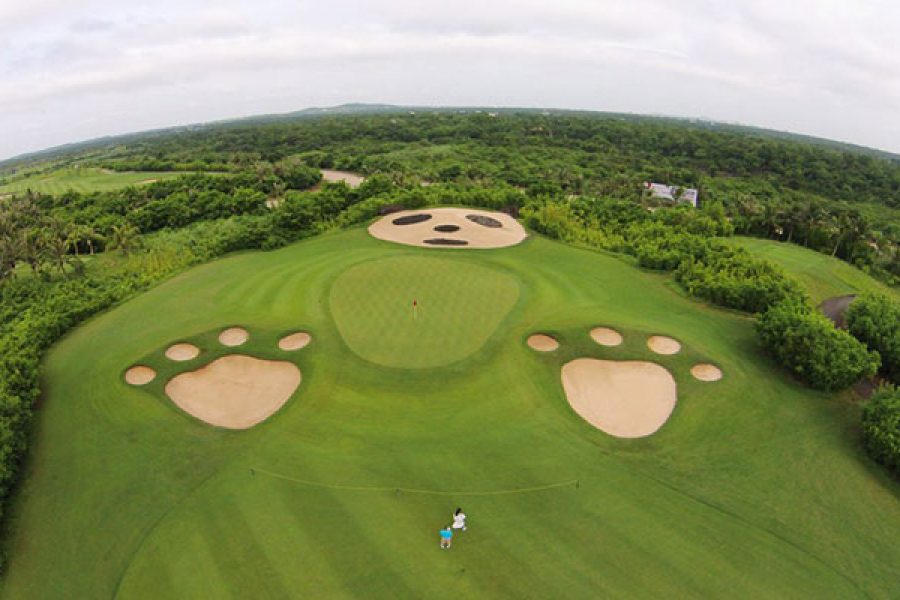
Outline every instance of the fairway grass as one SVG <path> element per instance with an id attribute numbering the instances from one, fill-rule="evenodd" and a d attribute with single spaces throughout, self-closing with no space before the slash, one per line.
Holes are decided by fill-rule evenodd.
<path id="1" fill-rule="evenodd" d="M 857 408 L 843 397 L 809 391 L 788 379 L 756 346 L 751 319 L 691 301 L 670 288 L 669 278 L 636 269 L 617 258 L 533 237 L 518 246 L 491 251 L 420 249 L 373 240 L 362 228 L 320 236 L 276 251 L 238 254 L 191 270 L 74 330 L 47 356 L 34 445 L 11 515 L 3 598 L 411 598 L 621 598 L 731 597 L 896 598 L 900 558 L 900 487 L 867 459 L 858 442 Z M 218 430 L 189 417 L 160 392 L 168 379 L 233 352 L 216 341 L 222 329 L 239 325 L 250 332 L 240 354 L 293 361 L 304 374 L 301 387 L 273 417 L 247 431 Z M 671 416 L 655 435 L 633 441 L 613 438 L 582 420 L 568 405 L 560 380 L 561 366 L 577 358 L 654 361 L 674 375 L 679 399 Z M 355 340 L 370 339 L 365 319 L 379 319 L 446 343 L 445 363 L 423 368 L 438 352 L 422 345 L 387 352 Z M 438 534 L 458 505 L 468 514 L 468 531 L 457 535 L 450 552 L 438 549 Z M 163 358 L 166 347 L 186 340 L 202 349 L 198 358 L 180 364 Z M 140 362 L 158 370 L 154 381 L 138 388 L 123 382 L 125 369 Z M 672 336 L 683 344 L 678 355 L 656 355 L 645 344 L 650 335 Z M 309 332 L 314 343 L 291 354 L 277 349 L 278 340 L 294 332 Z M 727 375 L 717 383 L 698 382 L 689 372 L 697 363 L 714 363 Z M 361 283 L 387 265 L 403 285 L 394 291 Z M 604 347 L 591 339 L 590 329 L 602 325 L 622 333 L 622 344 Z M 560 341 L 556 352 L 534 352 L 524 342 L 537 331 Z M 449 294 L 467 317 L 454 324 L 435 310 Z M 418 331 L 406 322 L 413 292 L 423 297 Z M 455 339 L 453 328 L 481 331 L 481 343 Z M 499 298 L 507 306 L 483 317 L 478 310 Z M 422 274 L 427 285 L 414 291 L 412 273 Z M 402 369 L 379 364 L 402 354 Z M 392 316 L 395 295 L 402 311 Z"/>
<path id="2" fill-rule="evenodd" d="M 884 284 L 857 268 L 839 259 L 794 244 L 762 239 L 737 236 L 726 240 L 735 245 L 744 248 L 756 256 L 770 261 L 780 266 L 789 274 L 799 280 L 811 297 L 815 305 L 831 297 L 872 291 L 891 295 L 900 301 L 900 291 Z"/>
<path id="3" fill-rule="evenodd" d="M 0 194 L 13 193 L 20 193 L 30 190 L 34 192 L 57 195 L 71 190 L 82 193 L 109 191 L 135 185 L 146 185 L 153 182 L 177 177 L 187 174 L 187 172 L 168 171 L 164 172 L 134 171 L 119 172 L 96 168 L 76 168 L 61 169 L 16 180 L 0 187 Z"/>

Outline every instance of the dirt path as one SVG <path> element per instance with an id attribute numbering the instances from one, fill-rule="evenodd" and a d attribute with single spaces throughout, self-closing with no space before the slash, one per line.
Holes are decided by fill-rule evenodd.
<path id="1" fill-rule="evenodd" d="M 833 321 L 835 327 L 842 329 L 846 329 L 845 312 L 849 306 L 858 295 L 848 295 L 833 297 L 826 300 L 821 303 L 818 308 L 826 316 Z"/>

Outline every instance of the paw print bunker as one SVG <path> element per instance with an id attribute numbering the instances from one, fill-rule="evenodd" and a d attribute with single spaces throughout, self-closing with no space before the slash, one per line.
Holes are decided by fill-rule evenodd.
<path id="1" fill-rule="evenodd" d="M 677 384 L 671 372 L 655 362 L 631 360 L 606 360 L 591 358 L 578 358 L 561 365 L 561 381 L 567 401 L 575 412 L 591 425 L 612 436 L 623 438 L 639 438 L 654 434 L 666 423 L 672 414 L 678 399 Z M 598 345 L 613 348 L 621 345 L 625 339 L 618 331 L 607 327 L 596 327 L 588 333 Z M 681 351 L 681 344 L 673 338 L 656 335 L 647 338 L 647 345 L 654 352 L 661 355 L 673 355 Z M 696 379 L 703 382 L 716 382 L 724 376 L 719 368 L 709 363 L 698 363 L 691 368 L 690 373 Z M 556 350 L 560 345 L 552 338 L 543 334 L 533 334 L 527 340 L 528 346 L 537 351 Z M 553 341 L 552 349 L 538 342 Z"/>
<path id="2" fill-rule="evenodd" d="M 179 409 L 208 424 L 228 429 L 247 429 L 265 421 L 281 408 L 293 395 L 300 385 L 302 377 L 300 369 L 291 361 L 265 359 L 243 354 L 226 354 L 192 370 L 176 374 L 164 384 L 162 391 Z M 159 388 L 147 385 L 156 379 L 156 370 L 144 364 L 135 364 L 124 372 L 124 381 L 133 386 L 147 386 L 152 392 Z M 166 359 L 178 362 L 189 361 L 203 354 L 198 346 L 184 342 L 168 346 L 164 353 Z M 228 348 L 244 345 L 251 335 L 243 327 L 231 327 L 221 331 L 216 339 L 222 347 Z M 278 349 L 283 352 L 295 352 L 311 342 L 310 333 L 299 331 L 278 340 Z"/>

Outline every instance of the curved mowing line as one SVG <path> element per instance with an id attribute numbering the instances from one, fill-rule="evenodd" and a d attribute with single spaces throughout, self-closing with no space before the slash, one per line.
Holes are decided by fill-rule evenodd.
<path id="1" fill-rule="evenodd" d="M 406 493 L 448 496 L 483 496 L 504 495 L 534 492 L 570 486 L 579 487 L 579 480 L 570 480 L 539 486 L 489 491 L 447 491 L 392 487 L 364 486 L 351 486 L 327 483 L 295 478 L 258 468 L 250 468 L 251 476 L 258 472 L 277 478 L 315 487 L 349 491 L 374 492 L 402 492 Z"/>

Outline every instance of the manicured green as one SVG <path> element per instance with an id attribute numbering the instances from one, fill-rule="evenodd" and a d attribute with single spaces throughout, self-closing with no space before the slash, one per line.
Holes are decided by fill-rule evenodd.
<path id="1" fill-rule="evenodd" d="M 759 353 L 750 319 L 694 302 L 675 291 L 669 278 L 637 269 L 618 258 L 535 238 L 515 247 L 488 251 L 411 248 L 378 241 L 359 229 L 314 238 L 276 251 L 240 254 L 193 269 L 77 329 L 50 352 L 33 450 L 13 512 L 4 598 L 348 597 L 387 598 L 813 597 L 817 598 L 894 597 L 900 563 L 900 486 L 865 456 L 854 428 L 859 410 L 843 398 L 804 389 Z M 365 359 L 342 331 L 343 324 L 377 315 L 390 295 L 383 287 L 355 297 L 361 316 L 347 315 L 341 279 L 400 260 L 409 269 L 446 262 L 454 281 L 472 267 L 471 285 L 452 290 L 464 307 L 492 297 L 509 298 L 479 268 L 514 282 L 520 293 L 506 316 L 465 314 L 488 324 L 487 340 L 462 359 L 431 369 L 388 368 Z M 252 338 L 239 352 L 296 361 L 304 375 L 298 394 L 268 421 L 246 432 L 217 431 L 182 413 L 160 393 L 165 377 L 219 357 L 215 333 L 235 323 L 249 328 Z M 679 386 L 679 402 L 669 422 L 651 438 L 621 441 L 592 428 L 569 408 L 559 382 L 560 365 L 576 357 L 654 360 L 671 370 Z M 438 549 L 438 532 L 458 505 L 469 514 L 469 527 L 447 552 Z M 179 368 L 161 358 L 166 344 L 191 338 L 206 352 Z M 160 379 L 144 389 L 129 387 L 120 375 L 138 359 L 160 368 Z M 676 336 L 685 350 L 671 358 L 652 355 L 645 345 L 647 334 Z M 301 328 L 312 332 L 313 344 L 294 354 L 273 348 L 279 335 Z M 587 331 L 597 325 L 614 326 L 626 337 L 621 347 L 605 348 L 591 342 Z M 716 384 L 693 381 L 688 368 L 700 360 L 719 364 L 726 377 Z M 562 347 L 549 355 L 530 351 L 523 341 L 536 330 L 556 335 Z M 423 299 L 422 336 L 447 335 L 446 322 L 426 320 Z M 450 286 L 430 281 L 428 295 Z M 559 488 L 514 492 L 559 483 Z"/>
<path id="2" fill-rule="evenodd" d="M 463 359 L 479 349 L 492 335 L 519 297 L 519 284 L 516 278 L 502 271 L 485 267 L 476 262 L 417 256 L 401 256 L 396 258 L 375 260 L 356 265 L 339 276 L 331 288 L 330 307 L 338 329 L 350 348 L 362 357 L 385 366 L 407 368 L 435 367 Z"/>
<path id="3" fill-rule="evenodd" d="M 72 190 L 83 193 L 114 190 L 133 185 L 143 185 L 184 175 L 184 172 L 169 171 L 163 172 L 141 171 L 130 171 L 120 172 L 103 169 L 83 167 L 85 168 L 67 168 L 14 180 L 7 184 L 0 186 L 0 194 L 30 191 L 56 195 Z"/>
<path id="4" fill-rule="evenodd" d="M 755 238 L 737 236 L 728 240 L 732 243 L 746 249 L 756 256 L 766 259 L 780 266 L 801 282 L 816 304 L 832 297 L 869 291 L 888 293 L 900 300 L 900 291 L 889 287 L 860 270 L 845 262 L 831 256 L 793 244 Z"/>

